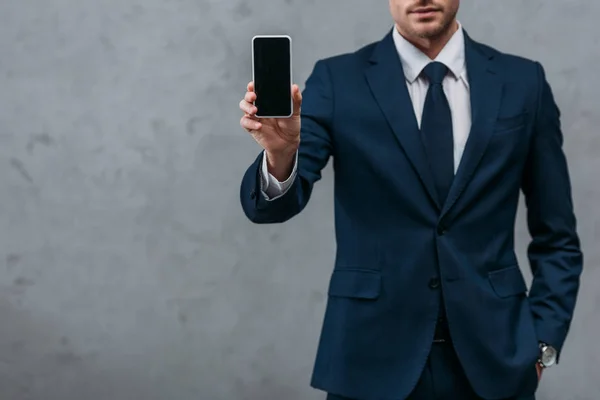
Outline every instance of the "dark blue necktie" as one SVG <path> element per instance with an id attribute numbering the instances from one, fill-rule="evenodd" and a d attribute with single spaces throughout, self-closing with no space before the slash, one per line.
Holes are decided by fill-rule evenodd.
<path id="1" fill-rule="evenodd" d="M 422 116 L 421 129 L 422 138 L 425 145 L 430 165 L 441 204 L 445 201 L 454 177 L 453 135 L 451 111 L 441 83 L 448 72 L 448 67 L 439 62 L 431 62 L 424 68 L 423 73 L 429 80 L 429 87 L 426 97 Z"/>

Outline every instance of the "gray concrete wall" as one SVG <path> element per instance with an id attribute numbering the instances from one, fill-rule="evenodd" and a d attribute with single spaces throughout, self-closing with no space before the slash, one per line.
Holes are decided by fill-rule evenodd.
<path id="1" fill-rule="evenodd" d="M 294 79 L 302 85 L 317 58 L 351 50 L 382 37 L 392 25 L 385 1 L 339 0 L 318 1 L 148 0 L 2 0 L 0 7 L 0 398 L 10 400 L 149 400 L 322 399 L 308 385 L 333 257 L 332 174 L 327 168 L 307 209 L 297 218 L 281 226 L 254 226 L 243 217 L 237 197 L 242 174 L 259 149 L 238 124 L 240 114 L 237 105 L 251 76 L 250 39 L 256 33 L 288 33 L 294 37 Z M 460 19 L 473 37 L 505 50 L 542 61 L 562 110 L 580 231 L 586 256 L 586 268 L 579 304 L 561 364 L 544 374 L 539 400 L 597 400 L 599 391 L 600 275 L 600 189 L 597 182 L 600 169 L 600 79 L 599 2 L 587 0 L 481 0 L 463 2 Z M 528 236 L 521 211 L 518 227 L 518 246 L 523 266 Z"/>

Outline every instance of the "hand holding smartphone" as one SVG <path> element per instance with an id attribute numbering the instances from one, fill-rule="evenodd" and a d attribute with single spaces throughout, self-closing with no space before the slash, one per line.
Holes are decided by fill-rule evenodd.
<path id="1" fill-rule="evenodd" d="M 298 86 L 292 84 L 292 57 L 291 38 L 286 35 L 259 35 L 252 38 L 252 68 L 253 80 L 248 85 L 246 94 L 240 104 L 240 109 L 245 112 L 239 124 L 250 133 L 259 144 L 265 149 L 270 173 L 278 179 L 287 177 L 293 166 L 293 161 L 300 142 L 300 109 L 302 98 Z"/>

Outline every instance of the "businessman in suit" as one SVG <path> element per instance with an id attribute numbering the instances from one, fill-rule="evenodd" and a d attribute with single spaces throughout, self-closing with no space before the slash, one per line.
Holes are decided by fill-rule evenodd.
<path id="1" fill-rule="evenodd" d="M 243 177 L 240 194 L 244 213 L 254 223 L 281 223 L 295 216 L 306 206 L 314 186 L 331 155 L 335 174 L 336 259 L 328 288 L 328 300 L 311 385 L 328 393 L 328 399 L 376 400 L 427 399 L 533 399 L 543 369 L 557 363 L 573 316 L 583 263 L 572 202 L 569 172 L 563 151 L 559 112 L 540 63 L 503 53 L 473 40 L 455 18 L 460 0 L 389 0 L 395 27 L 381 40 L 357 51 L 317 61 L 302 93 L 293 84 L 294 114 L 290 119 L 258 119 L 252 81 L 240 106 L 244 113 L 240 123 L 264 149 Z M 528 227 L 532 237 L 527 253 L 534 280 L 528 291 L 514 251 L 514 225 L 520 191 L 526 199 Z"/>

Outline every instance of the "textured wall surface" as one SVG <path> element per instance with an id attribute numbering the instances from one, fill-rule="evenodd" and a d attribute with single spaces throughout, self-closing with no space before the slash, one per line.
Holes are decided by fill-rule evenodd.
<path id="1" fill-rule="evenodd" d="M 3 0 L 0 7 L 0 398 L 10 400 L 205 400 L 322 399 L 324 395 L 308 387 L 324 307 L 326 284 L 333 264 L 332 173 L 328 167 L 306 210 L 294 220 L 279 226 L 255 226 L 246 220 L 239 205 L 238 193 L 243 171 L 260 150 L 239 126 L 238 103 L 251 76 L 250 39 L 254 34 L 287 33 L 294 37 L 294 78 L 302 86 L 316 59 L 347 51 L 382 37 L 391 26 L 387 3 L 357 0 L 255 0 Z M 600 62 L 599 2 L 587 0 L 480 0 L 463 2 L 460 19 L 474 39 L 543 62 L 561 109 L 586 268 L 578 307 L 561 365 L 546 372 L 539 392 L 540 400 L 597 400 L 600 387 L 598 379 L 600 318 L 600 188 L 597 181 L 600 168 L 600 84 L 597 68 Z M 525 248 L 529 239 L 521 210 L 518 223 L 519 256 L 526 269 Z"/>

